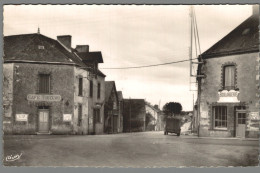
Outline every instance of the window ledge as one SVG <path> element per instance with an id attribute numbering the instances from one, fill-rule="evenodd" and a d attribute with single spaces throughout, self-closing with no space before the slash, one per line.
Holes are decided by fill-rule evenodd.
<path id="1" fill-rule="evenodd" d="M 229 131 L 226 129 L 211 129 L 208 131 Z"/>

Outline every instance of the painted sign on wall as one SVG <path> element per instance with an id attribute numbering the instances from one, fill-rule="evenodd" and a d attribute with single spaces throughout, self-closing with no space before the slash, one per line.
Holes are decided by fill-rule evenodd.
<path id="1" fill-rule="evenodd" d="M 59 95 L 46 95 L 32 94 L 28 94 L 27 96 L 27 100 L 30 101 L 41 101 L 54 102 L 61 101 L 61 96 Z"/>
<path id="2" fill-rule="evenodd" d="M 259 116 L 259 112 L 250 112 L 249 114 L 248 129 L 251 130 L 255 131 L 259 131 L 259 122 L 260 118 Z"/>
<path id="3" fill-rule="evenodd" d="M 72 114 L 63 114 L 63 120 L 64 122 L 68 122 L 72 121 Z"/>
<path id="4" fill-rule="evenodd" d="M 16 121 L 28 121 L 28 114 L 16 114 Z"/>
<path id="5" fill-rule="evenodd" d="M 239 91 L 232 90 L 228 91 L 226 90 L 222 90 L 224 91 L 218 92 L 219 97 L 219 101 L 217 102 L 222 103 L 220 102 L 227 103 L 227 102 L 234 103 L 239 102 L 238 97 Z"/>

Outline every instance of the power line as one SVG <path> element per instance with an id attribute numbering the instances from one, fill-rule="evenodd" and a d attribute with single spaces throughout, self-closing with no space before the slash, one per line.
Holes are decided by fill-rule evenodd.
<path id="1" fill-rule="evenodd" d="M 104 68 L 99 68 L 102 69 L 132 69 L 143 68 L 152 67 L 166 65 L 178 63 L 189 61 L 191 60 L 189 59 L 187 60 L 183 60 L 171 62 L 158 64 L 149 65 L 139 66 L 125 67 L 118 67 Z M 193 58 L 195 59 L 191 59 L 194 60 L 199 58 Z"/>

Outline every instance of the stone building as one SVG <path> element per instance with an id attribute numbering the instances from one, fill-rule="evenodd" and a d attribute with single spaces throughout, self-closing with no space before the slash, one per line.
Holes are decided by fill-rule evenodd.
<path id="1" fill-rule="evenodd" d="M 105 116 L 104 131 L 106 133 L 118 133 L 120 128 L 120 124 L 119 105 L 119 101 L 116 89 L 116 86 L 114 81 L 105 81 L 105 107 L 104 118 Z"/>
<path id="2" fill-rule="evenodd" d="M 145 117 L 146 113 L 145 106 L 145 100 L 143 99 L 123 99 L 123 132 L 140 132 L 145 131 Z"/>
<path id="3" fill-rule="evenodd" d="M 16 35 L 4 37 L 3 85 L 3 106 L 4 110 L 3 119 L 3 126 L 4 134 L 88 134 L 96 132 L 103 133 L 103 124 L 98 128 L 94 125 L 99 124 L 94 121 L 93 114 L 90 110 L 95 109 L 99 109 L 99 123 L 103 122 L 103 110 L 104 88 L 104 81 L 105 75 L 96 68 L 95 73 L 91 72 L 93 68 L 89 68 L 87 63 L 77 55 L 78 50 L 71 48 L 71 36 L 58 36 L 56 40 L 47 37 L 39 33 L 34 34 Z M 91 80 L 94 83 L 100 83 L 99 89 L 100 95 L 100 100 L 94 102 L 96 103 L 91 108 L 89 97 L 91 89 Z M 96 86 L 92 86 L 93 92 L 98 92 Z"/>
<path id="4" fill-rule="evenodd" d="M 259 137 L 259 28 L 259 5 L 253 7 L 253 14 L 228 34 L 201 55 L 201 62 L 204 62 L 198 66 L 198 75 L 205 75 L 202 78 L 198 77 L 198 99 L 197 103 L 199 136 L 233 137 L 239 137 L 254 138 Z"/>

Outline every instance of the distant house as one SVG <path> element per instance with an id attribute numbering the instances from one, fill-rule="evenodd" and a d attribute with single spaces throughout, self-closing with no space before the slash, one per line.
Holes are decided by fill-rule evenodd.
<path id="1" fill-rule="evenodd" d="M 123 132 L 138 132 L 145 131 L 145 117 L 146 113 L 145 106 L 145 100 L 143 99 L 123 99 L 124 108 L 123 111 Z"/>
<path id="2" fill-rule="evenodd" d="M 204 64 L 200 64 L 198 68 L 198 74 L 205 76 L 202 78 L 197 78 L 198 82 L 198 98 L 196 107 L 197 109 L 197 124 L 199 136 L 233 137 L 242 137 L 255 138 L 259 137 L 259 5 L 255 5 L 253 8 L 253 14 L 228 34 L 201 55 L 201 62 Z"/>
<path id="3" fill-rule="evenodd" d="M 152 117 L 150 118 L 150 122 L 147 122 L 146 129 L 148 131 L 157 131 L 158 129 L 159 124 L 157 124 L 159 120 L 159 116 L 160 110 L 159 111 L 158 107 L 156 107 L 147 102 L 145 102 L 145 104 L 146 114 L 150 114 Z"/>
<path id="4" fill-rule="evenodd" d="M 119 104 L 119 117 L 120 121 L 119 119 L 120 124 L 119 128 L 119 132 L 123 132 L 123 96 L 122 91 L 117 91 L 118 98 Z"/>
<path id="5" fill-rule="evenodd" d="M 116 88 L 115 82 L 113 81 L 105 81 L 105 109 L 104 113 L 105 115 L 104 132 L 107 133 L 118 133 L 120 130 L 120 123 L 119 106 L 119 102 L 117 93 Z"/>

